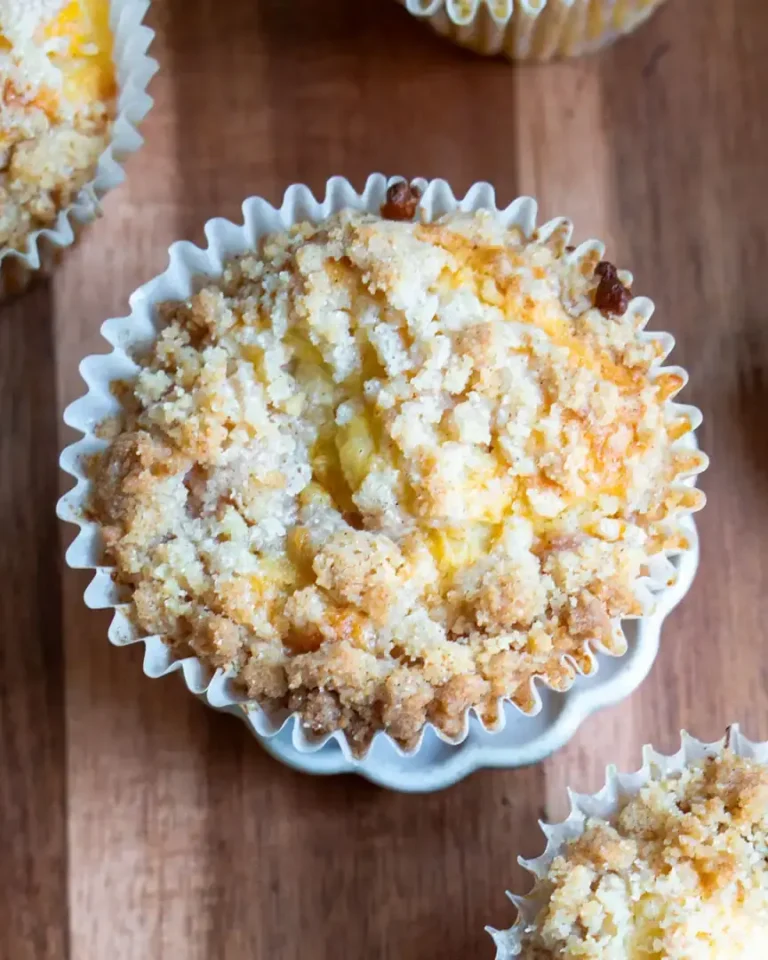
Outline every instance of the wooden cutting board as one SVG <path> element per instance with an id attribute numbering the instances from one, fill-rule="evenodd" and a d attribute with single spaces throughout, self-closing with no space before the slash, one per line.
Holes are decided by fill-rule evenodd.
<path id="1" fill-rule="evenodd" d="M 514 917 L 503 891 L 526 883 L 515 857 L 540 852 L 536 818 L 563 815 L 565 785 L 596 790 L 606 761 L 637 767 L 645 740 L 672 751 L 681 726 L 712 740 L 737 718 L 750 736 L 768 738 L 768 430 L 768 106 L 768 5 L 762 0 L 672 0 L 634 37 L 589 60 L 521 70 L 476 58 L 438 39 L 390 0 L 155 0 L 151 14 L 162 71 L 153 84 L 156 106 L 145 124 L 146 148 L 128 163 L 128 182 L 106 201 L 105 213 L 50 281 L 0 311 L 0 837 L 0 960 L 208 960 L 493 957 L 484 924 L 508 925 Z M 72 534 L 54 518 L 59 447 L 72 439 L 59 414 L 83 389 L 76 369 L 82 356 L 106 348 L 98 333 L 102 319 L 125 312 L 130 291 L 164 267 L 168 243 L 181 236 L 200 242 L 207 217 L 237 217 L 242 198 L 255 192 L 275 201 L 293 180 L 319 188 L 334 173 L 360 184 L 374 171 L 448 178 L 459 192 L 480 178 L 494 182 L 502 202 L 524 192 L 538 196 L 543 215 L 570 214 L 579 237 L 605 238 L 611 259 L 634 270 L 637 288 L 657 301 L 655 325 L 677 336 L 675 359 L 693 375 L 683 397 L 705 411 L 701 442 L 714 460 L 702 483 L 711 501 L 699 520 L 703 558 L 695 587 L 667 623 L 658 662 L 644 687 L 628 701 L 591 718 L 563 752 L 530 770 L 484 772 L 431 797 L 391 795 L 351 777 L 323 781 L 293 773 L 268 758 L 240 725 L 197 704 L 176 678 L 151 682 L 142 677 L 139 650 L 111 650 L 105 639 L 108 617 L 83 607 L 86 576 L 63 570 L 61 555 Z"/>

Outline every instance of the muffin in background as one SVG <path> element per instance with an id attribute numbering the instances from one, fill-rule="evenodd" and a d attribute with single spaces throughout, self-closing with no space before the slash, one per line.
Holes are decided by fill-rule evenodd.
<path id="1" fill-rule="evenodd" d="M 50 265 L 59 249 L 73 242 L 73 229 L 98 215 L 100 196 L 123 177 L 110 155 L 99 180 L 99 162 L 113 145 L 119 155 L 137 149 L 133 130 L 122 131 L 120 144 L 113 144 L 113 130 L 118 111 L 117 65 L 114 60 L 115 40 L 110 24 L 119 18 L 121 71 L 124 83 L 134 88 L 122 105 L 122 114 L 130 123 L 142 118 L 151 103 L 142 91 L 157 66 L 143 54 L 153 33 L 140 25 L 147 4 L 139 0 L 0 0 L 0 89 L 3 93 L 0 127 L 0 294 L 21 289 L 38 267 Z M 42 251 L 37 248 L 42 237 L 52 242 Z"/>
<path id="2" fill-rule="evenodd" d="M 632 30 L 645 21 L 664 0 L 400 0 L 411 14 L 428 22 L 437 32 L 459 44 L 485 55 L 501 54 L 513 60 L 545 61 L 553 58 L 577 56 L 600 48 Z"/>
<path id="3" fill-rule="evenodd" d="M 100 524 L 114 579 L 130 590 L 130 614 L 140 637 L 161 637 L 178 658 L 196 657 L 211 669 L 227 668 L 248 702 L 277 713 L 296 712 L 313 736 L 343 731 L 355 752 L 364 753 L 377 729 L 412 749 L 429 722 L 449 738 L 461 737 L 471 707 L 493 726 L 503 697 L 529 712 L 535 708 L 534 676 L 561 690 L 594 669 L 594 648 L 620 655 L 627 647 L 619 620 L 644 614 L 639 582 L 660 557 L 689 547 L 678 521 L 703 504 L 703 495 L 685 483 L 707 460 L 680 440 L 699 424 L 695 412 L 670 402 L 685 381 L 681 371 L 659 368 L 671 342 L 642 333 L 650 304 L 629 294 L 630 275 L 603 261 L 601 244 L 569 247 L 570 224 L 562 219 L 528 235 L 489 212 L 451 214 L 431 224 L 416 220 L 418 195 L 396 182 L 382 208 L 387 217 L 349 210 L 269 236 L 188 299 L 166 303 L 157 313 L 160 331 L 128 381 L 113 385 L 122 408 L 100 453 L 92 458 L 90 516 Z"/>
<path id="4" fill-rule="evenodd" d="M 734 727 L 720 744 L 704 745 L 684 735 L 683 749 L 673 758 L 659 756 L 647 749 L 645 767 L 635 775 L 621 775 L 609 770 L 607 785 L 595 796 L 572 795 L 573 812 L 564 823 L 544 827 L 549 842 L 545 854 L 531 863 L 521 862 L 538 878 L 532 891 L 526 898 L 514 898 L 522 915 L 511 931 L 491 931 L 498 946 L 497 960 L 518 956 L 526 960 L 647 960 L 715 960 L 763 957 L 768 939 L 768 770 L 765 744 L 750 744 Z"/>

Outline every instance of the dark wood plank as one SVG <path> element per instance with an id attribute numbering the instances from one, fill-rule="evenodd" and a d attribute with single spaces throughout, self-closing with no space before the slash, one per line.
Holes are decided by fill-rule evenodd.
<path id="1" fill-rule="evenodd" d="M 60 960 L 67 956 L 67 888 L 65 746 L 58 525 L 53 511 L 57 488 L 58 430 L 59 414 L 55 391 L 54 335 L 50 284 L 43 282 L 24 297 L 0 306 L 0 567 L 0 623 L 3 629 L 0 650 L 0 831 L 3 861 L 0 877 L 0 956 L 20 960 Z"/>

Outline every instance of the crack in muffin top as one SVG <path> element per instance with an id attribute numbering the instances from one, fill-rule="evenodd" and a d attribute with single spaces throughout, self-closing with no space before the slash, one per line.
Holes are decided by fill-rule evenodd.
<path id="1" fill-rule="evenodd" d="M 608 822 L 597 817 L 587 821 L 583 835 L 567 844 L 531 895 L 546 902 L 525 937 L 522 960 L 716 960 L 764 957 L 768 928 L 768 767 L 728 753 L 721 757 L 693 764 L 677 776 L 653 779 Z"/>
<path id="2" fill-rule="evenodd" d="M 23 250 L 29 232 L 52 224 L 60 211 L 73 203 L 80 189 L 93 178 L 99 157 L 108 144 L 116 92 L 108 0 L 0 0 L 0 229 L 0 246 Z"/>
<path id="3" fill-rule="evenodd" d="M 593 305 L 603 271 L 595 248 L 566 249 L 564 232 L 531 241 L 489 213 L 452 215 L 432 224 L 388 220 L 346 210 L 320 225 L 301 224 L 226 265 L 222 278 L 184 301 L 159 308 L 160 333 L 133 381 L 118 386 L 125 413 L 94 465 L 93 513 L 102 525 L 108 558 L 119 581 L 130 585 L 132 613 L 142 633 L 162 636 L 179 655 L 195 654 L 213 666 L 228 666 L 250 698 L 268 707 L 299 711 L 309 731 L 344 729 L 354 749 L 363 751 L 375 730 L 383 728 L 406 747 L 415 743 L 427 720 L 455 737 L 472 705 L 491 723 L 504 696 L 531 710 L 534 675 L 561 689 L 593 666 L 590 642 L 616 654 L 625 648 L 617 618 L 643 613 L 636 586 L 652 554 L 688 546 L 677 519 L 702 505 L 703 494 L 677 481 L 703 467 L 704 457 L 677 442 L 693 426 L 683 411 L 667 402 L 684 382 L 675 371 L 657 372 L 662 347 L 639 334 L 639 313 L 603 313 Z"/>

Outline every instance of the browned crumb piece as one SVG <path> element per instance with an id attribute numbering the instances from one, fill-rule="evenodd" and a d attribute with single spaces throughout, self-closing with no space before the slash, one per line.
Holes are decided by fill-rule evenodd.
<path id="1" fill-rule="evenodd" d="M 312 733 L 323 734 L 337 729 L 341 726 L 342 710 L 337 693 L 318 689 L 295 691 L 289 698 L 288 705 L 291 710 L 301 714 L 303 723 Z"/>
<path id="2" fill-rule="evenodd" d="M 405 181 L 399 181 L 388 188 L 386 201 L 381 207 L 381 214 L 385 219 L 396 220 L 409 220 L 413 219 L 421 197 L 421 190 Z"/>
<path id="3" fill-rule="evenodd" d="M 595 273 L 600 279 L 595 292 L 594 306 L 605 315 L 612 315 L 623 316 L 626 311 L 631 298 L 631 294 L 628 288 L 624 286 L 619 278 L 616 267 L 608 261 L 600 261 L 595 269 Z"/>
<path id="4" fill-rule="evenodd" d="M 487 697 L 490 689 L 490 684 L 480 676 L 457 676 L 450 680 L 439 689 L 429 712 L 430 720 L 449 737 L 457 737 L 464 728 L 467 709 L 475 704 L 483 703 Z"/>
<path id="5" fill-rule="evenodd" d="M 363 756 L 368 748 L 375 732 L 383 726 L 373 710 L 355 711 L 342 704 L 337 693 L 321 689 L 302 689 L 293 692 L 287 699 L 288 709 L 299 714 L 303 725 L 310 734 L 321 736 L 340 730 L 344 731 L 352 752 L 356 756 Z"/>
<path id="6" fill-rule="evenodd" d="M 424 679 L 407 670 L 397 670 L 387 679 L 382 692 L 382 723 L 392 737 L 407 747 L 415 743 L 427 719 L 427 711 L 434 698 L 434 690 Z"/>
<path id="7" fill-rule="evenodd" d="M 589 640 L 594 640 L 609 647 L 613 633 L 611 620 L 604 605 L 592 594 L 588 591 L 582 591 L 571 608 L 568 617 L 568 625 L 572 635 Z"/>

